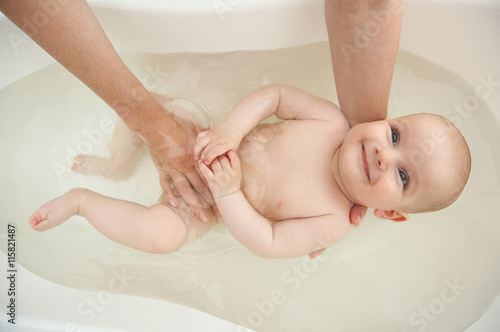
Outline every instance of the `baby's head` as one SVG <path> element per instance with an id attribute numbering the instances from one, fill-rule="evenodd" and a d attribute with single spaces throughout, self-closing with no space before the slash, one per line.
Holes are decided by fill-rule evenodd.
<path id="1" fill-rule="evenodd" d="M 355 204 L 375 208 L 375 216 L 399 221 L 408 220 L 408 213 L 414 213 L 440 210 L 448 206 L 456 200 L 464 188 L 470 174 L 471 160 L 469 149 L 465 140 L 457 128 L 446 118 L 432 114 L 419 113 L 399 118 L 360 124 L 352 128 L 347 134 L 339 153 L 338 166 L 338 182 L 346 196 Z"/>

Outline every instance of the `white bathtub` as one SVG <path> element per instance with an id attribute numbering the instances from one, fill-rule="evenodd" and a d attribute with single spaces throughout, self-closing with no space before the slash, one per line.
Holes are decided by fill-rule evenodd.
<path id="1" fill-rule="evenodd" d="M 160 256 L 142 254 L 107 241 L 76 217 L 56 229 L 42 234 L 31 231 L 26 219 L 39 205 L 74 186 L 85 186 L 104 193 L 152 204 L 157 193 L 156 176 L 147 160 L 140 165 L 144 171 L 122 184 L 62 172 L 58 166 L 76 149 L 88 146 L 102 153 L 114 113 L 69 75 L 4 17 L 0 17 L 0 148 L 2 152 L 0 192 L 0 262 L 4 275 L 0 279 L 0 331 L 243 331 L 253 329 L 261 331 L 500 331 L 500 254 L 498 217 L 500 210 L 500 85 L 500 6 L 496 1 L 405 1 L 401 45 L 391 96 L 390 113 L 428 111 L 447 115 L 460 127 L 470 144 L 473 156 L 473 170 L 469 184 L 460 199 L 450 208 L 433 214 L 413 216 L 402 226 L 367 217 L 359 228 L 352 231 L 341 243 L 312 262 L 304 258 L 292 260 L 266 260 L 251 255 L 234 242 L 221 226 L 202 241 L 175 254 Z M 263 84 L 279 82 L 293 84 L 334 99 L 322 0 L 226 1 L 123 1 L 91 1 L 92 7 L 116 48 L 148 88 L 169 90 L 168 79 L 163 74 L 163 54 L 182 52 L 212 53 L 202 63 L 213 70 L 221 67 L 217 53 L 241 50 L 254 51 L 229 54 L 228 66 L 235 70 L 248 67 L 242 89 L 250 90 Z M 194 84 L 213 94 L 231 90 L 232 77 L 213 74 L 213 84 L 203 83 L 190 61 L 180 61 L 174 78 L 188 88 L 176 87 L 178 93 L 188 93 Z M 287 76 L 267 67 L 252 77 L 252 62 L 279 64 L 280 56 L 302 61 L 298 67 L 289 66 Z M 219 120 L 231 105 L 207 94 L 197 96 L 213 113 L 213 121 Z M 15 237 L 15 265 L 7 266 L 9 234 Z M 15 327 L 8 323 L 11 300 L 15 305 Z M 57 93 L 68 85 L 73 88 L 61 98 Z M 35 72 L 33 82 L 21 79 Z M 8 233 L 9 224 L 16 225 L 15 233 Z"/>

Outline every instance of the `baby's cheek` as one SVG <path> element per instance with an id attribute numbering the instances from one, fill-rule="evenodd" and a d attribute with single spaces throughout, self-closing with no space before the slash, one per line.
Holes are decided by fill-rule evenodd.
<path id="1" fill-rule="evenodd" d="M 373 202 L 370 207 L 373 207 L 389 209 L 393 209 L 399 201 L 401 197 L 402 193 L 399 187 L 393 181 L 385 180 L 381 180 L 371 193 L 371 201 Z"/>

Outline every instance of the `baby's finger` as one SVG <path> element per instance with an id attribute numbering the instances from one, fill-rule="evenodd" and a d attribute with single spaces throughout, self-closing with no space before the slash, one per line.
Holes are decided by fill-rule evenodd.
<path id="1" fill-rule="evenodd" d="M 202 151 L 203 147 L 201 144 L 196 143 L 196 145 L 194 147 L 193 152 L 193 156 L 195 160 L 199 160 L 201 151 Z"/>
<path id="2" fill-rule="evenodd" d="M 208 137 L 204 137 L 199 140 L 197 139 L 193 152 L 195 159 L 199 160 L 200 158 L 201 153 L 205 150 L 207 146 L 210 142 L 210 138 Z"/>
<path id="3" fill-rule="evenodd" d="M 210 130 L 205 130 L 203 131 L 202 131 L 197 134 L 196 141 L 197 142 L 207 136 Z"/>
<path id="4" fill-rule="evenodd" d="M 218 159 L 214 159 L 211 164 L 211 167 L 214 174 L 222 171 L 222 168 L 220 163 Z"/>
<path id="5" fill-rule="evenodd" d="M 240 169 L 240 160 L 236 152 L 232 150 L 231 150 L 227 152 L 227 156 L 230 162 L 232 169 L 236 171 Z"/>
<path id="6" fill-rule="evenodd" d="M 219 162 L 220 163 L 223 170 L 227 170 L 231 168 L 231 166 L 229 160 L 226 156 L 227 155 L 221 155 L 217 158 Z"/>
<path id="7" fill-rule="evenodd" d="M 222 144 L 218 144 L 214 146 L 209 150 L 210 151 L 204 150 L 207 151 L 205 158 L 202 157 L 202 160 L 204 160 L 209 164 L 216 158 L 219 156 L 224 155 L 227 151 L 228 150 L 226 146 Z"/>
<path id="8" fill-rule="evenodd" d="M 201 154 L 200 159 L 204 161 L 208 166 L 218 155 L 216 151 L 219 144 L 220 143 L 214 142 L 210 142 L 205 148 Z"/>
<path id="9" fill-rule="evenodd" d="M 207 165 L 206 165 L 201 161 L 198 162 L 199 168 L 201 173 L 207 181 L 208 182 L 209 182 L 213 179 L 214 175 L 212 171 L 209 169 Z"/>

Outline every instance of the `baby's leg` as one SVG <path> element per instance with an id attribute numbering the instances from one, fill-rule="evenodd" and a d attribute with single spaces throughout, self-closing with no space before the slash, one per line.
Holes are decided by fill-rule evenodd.
<path id="1" fill-rule="evenodd" d="M 39 231 L 44 231 L 59 225 L 70 217 L 77 214 L 84 217 L 101 233 L 113 241 L 142 251 L 154 253 L 166 253 L 174 251 L 181 247 L 188 238 L 188 229 L 185 222 L 170 208 L 162 204 L 155 204 L 149 208 L 132 202 L 110 198 L 86 189 L 74 189 L 42 206 L 29 219 L 32 228 Z"/>
<path id="2" fill-rule="evenodd" d="M 130 130 L 120 118 L 117 118 L 113 135 L 108 144 L 108 148 L 110 156 L 109 158 L 104 158 L 92 155 L 88 155 L 80 154 L 75 157 L 75 162 L 70 169 L 76 172 L 88 175 L 101 175 L 116 180 L 121 180 L 129 177 L 136 163 L 140 151 L 144 144 L 143 140 L 134 132 Z"/>
<path id="3" fill-rule="evenodd" d="M 122 180 L 129 177 L 137 161 L 137 157 L 145 143 L 136 133 L 130 130 L 120 118 L 117 119 L 112 138 L 108 144 L 110 158 L 104 158 L 92 155 L 88 155 L 80 154 L 75 157 L 75 162 L 70 169 L 76 172 L 88 175 L 101 175 L 116 180 Z M 190 145 L 187 150 L 192 152 L 197 134 L 204 129 L 196 118 L 182 107 L 177 106 L 174 101 L 176 99 L 154 94 L 151 95 L 161 104 L 165 111 L 174 115 L 176 122 L 191 136 Z"/>

